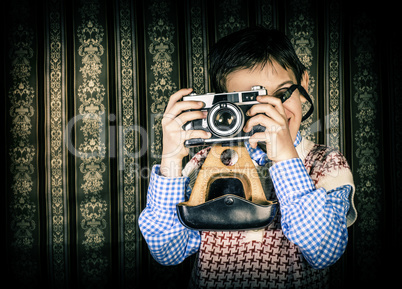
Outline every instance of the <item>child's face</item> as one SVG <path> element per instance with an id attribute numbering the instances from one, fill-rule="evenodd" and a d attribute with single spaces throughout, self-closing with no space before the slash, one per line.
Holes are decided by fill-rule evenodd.
<path id="1" fill-rule="evenodd" d="M 228 92 L 250 90 L 252 86 L 259 85 L 263 86 L 267 91 L 268 95 L 274 95 L 279 90 L 288 88 L 293 84 L 297 84 L 296 78 L 294 74 L 291 70 L 286 70 L 274 60 L 272 65 L 268 64 L 261 70 L 258 66 L 254 69 L 244 69 L 233 72 L 228 75 L 226 85 Z M 300 127 L 302 116 L 302 102 L 306 101 L 299 91 L 297 89 L 289 99 L 283 103 L 283 105 L 288 121 L 289 130 L 293 141 L 295 141 L 297 133 Z M 307 81 L 302 79 L 302 84 L 307 91 Z"/>

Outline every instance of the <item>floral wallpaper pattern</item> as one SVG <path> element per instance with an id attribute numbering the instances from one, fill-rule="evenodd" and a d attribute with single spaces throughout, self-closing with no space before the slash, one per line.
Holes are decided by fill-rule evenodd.
<path id="1" fill-rule="evenodd" d="M 350 236 L 347 252 L 331 269 L 331 287 L 340 288 L 349 283 L 357 284 L 370 283 L 375 279 L 377 269 L 386 263 L 386 248 L 396 248 L 401 240 L 400 152 L 400 133 L 395 135 L 391 129 L 401 127 L 398 110 L 401 106 L 400 89 L 401 62 L 397 56 L 396 40 L 380 38 L 379 18 L 374 17 L 369 7 L 349 8 L 342 1 L 288 0 L 234 0 L 216 1 L 194 0 L 179 1 L 167 0 L 136 1 L 122 0 L 83 0 L 65 1 L 47 0 L 39 7 L 35 1 L 18 0 L 11 2 L 4 13 L 8 23 L 4 53 L 5 65 L 5 100 L 6 159 L 7 171 L 5 177 L 6 246 L 9 278 L 17 285 L 48 285 L 53 288 L 86 287 L 107 288 L 112 284 L 122 288 L 136 288 L 146 280 L 152 287 L 185 288 L 195 257 L 190 258 L 181 265 L 166 268 L 153 261 L 138 229 L 137 218 L 145 204 L 148 179 L 152 165 L 159 163 L 162 146 L 161 118 L 170 95 L 181 87 L 193 87 L 197 93 L 210 92 L 208 73 L 208 49 L 215 41 L 236 30 L 254 25 L 276 28 L 286 32 L 310 74 L 309 92 L 314 102 L 315 112 L 302 126 L 303 136 L 339 149 L 347 157 L 355 177 L 358 220 L 349 230 Z M 391 238 L 384 234 L 391 230 Z"/>

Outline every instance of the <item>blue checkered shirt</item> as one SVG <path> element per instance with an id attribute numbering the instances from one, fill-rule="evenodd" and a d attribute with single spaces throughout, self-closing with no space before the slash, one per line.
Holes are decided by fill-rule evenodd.
<path id="1" fill-rule="evenodd" d="M 348 184 L 327 192 L 322 188 L 316 189 L 300 158 L 296 158 L 277 163 L 270 168 L 270 173 L 280 205 L 281 213 L 281 224 L 284 235 L 299 247 L 303 255 L 310 265 L 317 269 L 326 267 L 336 262 L 343 253 L 346 247 L 348 238 L 346 219 L 346 214 L 349 208 L 348 196 L 352 188 Z M 199 250 L 201 239 L 199 232 L 184 227 L 180 222 L 176 213 L 176 204 L 187 200 L 191 192 L 189 185 L 190 180 L 188 177 L 166 178 L 160 175 L 158 164 L 152 170 L 148 191 L 146 207 L 139 217 L 139 227 L 155 260 L 164 265 L 173 265 L 181 263 L 185 258 L 195 253 Z M 246 143 L 246 146 L 252 159 L 262 166 L 269 161 L 264 151 L 259 148 L 254 149 Z M 299 132 L 294 144 L 296 147 L 301 141 L 301 136 Z"/>

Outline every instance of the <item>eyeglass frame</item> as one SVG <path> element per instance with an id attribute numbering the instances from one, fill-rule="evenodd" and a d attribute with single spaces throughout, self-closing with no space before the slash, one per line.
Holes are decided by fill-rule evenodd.
<path id="1" fill-rule="evenodd" d="M 306 120 L 309 116 L 310 117 L 314 110 L 314 106 L 312 101 L 309 95 L 303 86 L 296 84 L 292 84 L 286 91 L 281 98 L 282 103 L 283 103 L 289 99 L 292 95 L 295 90 L 298 89 L 299 91 L 306 99 L 310 104 L 310 107 L 306 114 L 302 117 L 302 121 Z"/>

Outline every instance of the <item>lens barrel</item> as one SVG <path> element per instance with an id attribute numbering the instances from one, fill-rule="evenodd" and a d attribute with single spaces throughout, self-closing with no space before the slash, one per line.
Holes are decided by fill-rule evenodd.
<path id="1" fill-rule="evenodd" d="M 228 102 L 219 102 L 212 107 L 208 113 L 207 119 L 209 128 L 213 134 L 219 137 L 228 137 L 233 136 L 240 132 L 244 125 L 244 115 L 241 109 L 236 105 L 232 103 Z"/>

